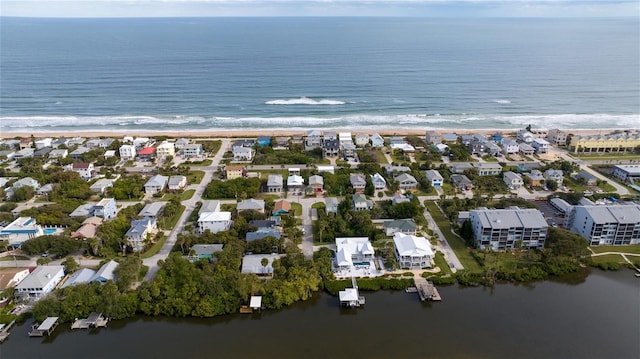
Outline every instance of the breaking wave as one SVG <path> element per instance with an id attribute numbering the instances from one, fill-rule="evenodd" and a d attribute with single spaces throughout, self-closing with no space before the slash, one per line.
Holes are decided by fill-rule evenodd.
<path id="1" fill-rule="evenodd" d="M 315 100 L 310 98 L 304 97 L 289 99 L 279 99 L 267 101 L 266 100 L 265 104 L 270 105 L 343 105 L 346 103 L 343 101 L 328 99 Z"/>

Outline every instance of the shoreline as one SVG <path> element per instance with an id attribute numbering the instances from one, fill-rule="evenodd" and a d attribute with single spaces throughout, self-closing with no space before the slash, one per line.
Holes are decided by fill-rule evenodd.
<path id="1" fill-rule="evenodd" d="M 232 129 L 196 130 L 173 131 L 167 130 L 96 130 L 23 132 L 5 132 L 0 130 L 0 138 L 28 137 L 32 135 L 38 138 L 47 137 L 68 137 L 72 136 L 91 137 L 113 137 L 136 136 L 166 136 L 174 138 L 186 137 L 193 138 L 231 138 L 254 137 L 265 135 L 282 136 L 306 135 L 307 131 L 312 129 L 258 129 L 252 130 Z M 428 129 L 400 129 L 396 130 L 388 129 L 356 129 L 342 128 L 336 129 L 329 128 L 325 129 L 313 129 L 323 132 L 333 131 L 337 133 L 350 131 L 352 135 L 359 134 L 366 134 L 370 135 L 377 133 L 383 136 L 409 136 L 413 135 L 424 136 L 428 130 L 441 133 L 455 133 L 459 135 L 470 134 L 492 134 L 498 132 L 505 134 L 515 133 L 520 129 L 454 129 L 450 128 Z M 626 130 L 637 131 L 638 129 L 604 128 L 600 129 L 564 129 L 559 129 L 575 135 L 591 135 L 606 134 L 614 132 L 622 132 Z M 534 132 L 545 132 L 549 129 L 534 129 Z"/>

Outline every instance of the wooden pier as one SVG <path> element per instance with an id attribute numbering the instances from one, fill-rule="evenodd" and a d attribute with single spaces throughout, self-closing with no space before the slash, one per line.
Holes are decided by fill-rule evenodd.
<path id="1" fill-rule="evenodd" d="M 48 317 L 40 324 L 36 324 L 32 325 L 32 330 L 28 334 L 32 337 L 42 337 L 46 335 L 50 336 L 51 334 L 59 324 L 58 321 L 59 317 Z"/>
<path id="2" fill-rule="evenodd" d="M 442 300 L 436 288 L 432 283 L 421 277 L 417 278 L 414 278 L 415 286 L 416 284 L 415 290 L 411 290 L 407 289 L 407 292 L 417 292 L 419 296 L 421 301 L 440 301 Z"/>
<path id="3" fill-rule="evenodd" d="M 3 324 L 0 324 L 0 343 L 4 342 L 9 336 L 10 333 L 9 330 L 15 323 L 15 318 L 12 322 L 7 325 Z"/>
<path id="4" fill-rule="evenodd" d="M 104 317 L 101 313 L 91 312 L 88 318 L 82 319 L 77 319 L 71 324 L 71 329 L 84 329 L 93 328 L 106 327 L 109 319 Z"/>
<path id="5" fill-rule="evenodd" d="M 364 296 L 360 296 L 359 293 L 356 279 L 352 275 L 352 282 L 353 288 L 347 288 L 343 291 L 339 291 L 339 297 L 341 306 L 349 307 L 353 308 L 354 307 L 358 307 L 365 304 L 365 300 Z"/>

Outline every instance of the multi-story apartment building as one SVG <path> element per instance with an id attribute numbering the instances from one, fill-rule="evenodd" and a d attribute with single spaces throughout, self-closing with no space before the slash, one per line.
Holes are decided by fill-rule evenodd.
<path id="1" fill-rule="evenodd" d="M 501 250 L 517 248 L 543 248 L 547 234 L 548 225 L 541 212 L 536 209 L 521 209 L 517 207 L 513 207 L 508 209 L 493 209 L 481 208 L 470 211 L 470 218 L 473 230 L 475 245 L 481 249 Z"/>
<path id="2" fill-rule="evenodd" d="M 585 238 L 592 245 L 627 245 L 640 243 L 640 205 L 596 205 L 594 206 L 574 206 L 570 214 L 567 218 L 566 227 Z"/>

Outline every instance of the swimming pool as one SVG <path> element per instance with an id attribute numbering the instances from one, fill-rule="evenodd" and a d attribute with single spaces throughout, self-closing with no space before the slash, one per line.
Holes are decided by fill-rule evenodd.
<path id="1" fill-rule="evenodd" d="M 45 235 L 50 235 L 56 232 L 56 228 L 45 228 L 47 229 L 43 229 L 45 230 L 43 231 Z"/>

